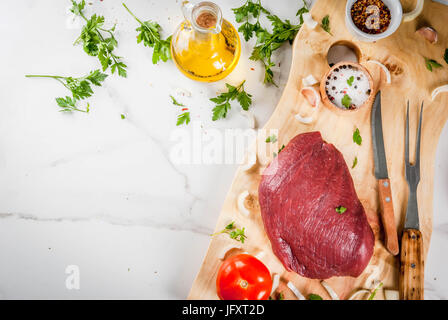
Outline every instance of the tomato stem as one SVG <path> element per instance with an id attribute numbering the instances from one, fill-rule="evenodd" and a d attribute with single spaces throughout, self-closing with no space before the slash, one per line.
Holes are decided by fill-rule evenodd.
<path id="1" fill-rule="evenodd" d="M 247 280 L 241 280 L 240 282 L 240 286 L 244 289 L 248 287 L 248 284 Z"/>

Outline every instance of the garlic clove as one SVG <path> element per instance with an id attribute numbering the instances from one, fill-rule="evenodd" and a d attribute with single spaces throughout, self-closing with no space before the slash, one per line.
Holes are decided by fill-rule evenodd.
<path id="1" fill-rule="evenodd" d="M 310 104 L 312 106 L 318 108 L 321 101 L 321 97 L 319 92 L 313 87 L 305 87 L 301 89 L 301 93 Z"/>
<path id="2" fill-rule="evenodd" d="M 436 30 L 430 27 L 423 27 L 416 31 L 416 33 L 420 35 L 430 42 L 432 44 L 433 44 L 437 43 L 438 39 L 438 34 Z"/>

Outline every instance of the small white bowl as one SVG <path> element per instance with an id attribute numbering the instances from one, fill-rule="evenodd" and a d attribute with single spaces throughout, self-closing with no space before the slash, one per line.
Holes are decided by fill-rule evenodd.
<path id="1" fill-rule="evenodd" d="M 369 34 L 362 31 L 355 25 L 352 19 L 351 14 L 351 9 L 356 0 L 348 0 L 346 4 L 346 14 L 345 19 L 346 25 L 350 32 L 358 39 L 362 41 L 369 42 L 373 42 L 387 37 L 393 34 L 397 30 L 401 23 L 403 14 L 402 7 L 400 1 L 396 0 L 382 0 L 387 7 L 389 8 L 391 16 L 391 21 L 389 26 L 385 32 L 378 34 Z"/>

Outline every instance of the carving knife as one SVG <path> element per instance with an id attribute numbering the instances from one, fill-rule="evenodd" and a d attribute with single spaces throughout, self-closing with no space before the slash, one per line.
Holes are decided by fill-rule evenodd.
<path id="1" fill-rule="evenodd" d="M 392 197 L 391 185 L 388 174 L 382 127 L 381 102 L 381 92 L 378 91 L 373 105 L 371 117 L 373 149 L 375 169 L 375 176 L 378 181 L 379 198 L 382 222 L 385 235 L 385 246 L 390 253 L 394 255 L 398 254 L 399 250 L 397 229 L 396 227 Z"/>

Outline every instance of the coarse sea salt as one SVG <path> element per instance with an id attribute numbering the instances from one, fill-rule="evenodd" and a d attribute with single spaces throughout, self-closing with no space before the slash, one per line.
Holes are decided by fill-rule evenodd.
<path id="1" fill-rule="evenodd" d="M 371 89 L 369 79 L 363 70 L 351 65 L 342 65 L 335 68 L 327 77 L 325 87 L 328 98 L 333 104 L 342 109 L 347 110 L 346 106 L 341 102 L 346 94 L 351 100 L 351 104 L 348 109 L 355 109 L 361 107 L 368 99 L 371 93 Z"/>

